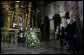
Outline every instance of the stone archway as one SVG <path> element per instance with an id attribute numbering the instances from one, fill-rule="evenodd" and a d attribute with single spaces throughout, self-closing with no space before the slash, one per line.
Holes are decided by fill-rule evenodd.
<path id="1" fill-rule="evenodd" d="M 53 17 L 54 23 L 54 31 L 56 31 L 56 27 L 59 26 L 60 22 L 61 24 L 61 18 L 59 14 L 55 14 Z"/>
<path id="2" fill-rule="evenodd" d="M 61 24 L 61 18 L 59 14 L 55 14 L 51 20 L 50 19 L 51 24 L 53 24 L 49 26 L 51 27 L 52 26 L 54 27 L 50 29 L 50 38 L 52 41 L 55 37 L 55 35 L 56 27 L 59 26 L 60 22 Z M 53 22 L 51 22 L 51 21 L 52 21 Z"/>
<path id="3" fill-rule="evenodd" d="M 49 38 L 50 34 L 50 31 L 49 33 L 50 29 L 50 24 L 49 17 L 47 16 L 45 16 L 44 19 L 43 23 L 44 21 L 43 26 L 42 30 L 43 29 L 42 31 L 44 32 L 42 33 L 43 35 L 42 36 L 42 40 L 45 41 L 49 40 L 50 36 Z"/>

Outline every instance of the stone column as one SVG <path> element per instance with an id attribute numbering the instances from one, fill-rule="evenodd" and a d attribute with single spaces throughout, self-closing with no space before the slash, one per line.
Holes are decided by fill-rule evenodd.
<path id="1" fill-rule="evenodd" d="M 82 49 L 83 47 L 83 1 L 78 1 L 78 8 L 80 19 L 80 26 L 81 38 L 81 50 L 84 50 Z"/>
<path id="2" fill-rule="evenodd" d="M 51 41 L 54 37 L 54 20 L 52 19 L 50 19 L 50 39 Z"/>
<path id="3" fill-rule="evenodd" d="M 3 17 L 4 15 L 4 19 L 3 19 L 4 21 L 3 24 L 4 22 L 3 27 L 4 28 L 10 28 L 10 23 L 11 11 L 8 9 L 12 7 L 10 7 L 11 2 L 9 1 L 4 1 L 2 2 L 3 6 L 1 7 L 5 10 L 2 10 L 4 14 Z M 5 37 L 5 40 L 8 40 L 9 32 L 6 32 L 6 30 L 2 31 L 6 33 L 4 33 Z"/>
<path id="4" fill-rule="evenodd" d="M 12 8 L 10 6 L 11 2 L 8 2 L 4 1 L 3 3 L 2 1 L 3 7 L 1 7 L 5 10 L 3 10 L 4 14 L 4 26 L 5 28 L 9 28 L 10 26 L 10 17 L 11 13 L 9 9 L 10 8 Z"/>
<path id="5" fill-rule="evenodd" d="M 78 4 L 78 8 L 80 9 L 78 9 L 80 17 L 80 24 L 82 32 L 83 32 L 83 1 L 79 1 Z"/>
<path id="6" fill-rule="evenodd" d="M 62 17 L 61 19 L 63 19 L 61 21 L 63 25 L 63 27 L 66 27 L 66 21 L 67 23 L 66 18 Z"/>
<path id="7" fill-rule="evenodd" d="M 19 9 L 19 2 L 16 1 L 15 4 L 15 13 L 14 20 L 16 24 L 18 24 L 17 20 L 20 18 L 19 15 L 20 10 Z"/>

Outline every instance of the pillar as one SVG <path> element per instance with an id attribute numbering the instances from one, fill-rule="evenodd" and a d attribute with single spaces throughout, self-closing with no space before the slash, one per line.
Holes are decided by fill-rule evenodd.
<path id="1" fill-rule="evenodd" d="M 30 1 L 28 7 L 29 7 L 28 12 L 29 10 L 28 17 L 28 31 L 30 28 L 30 23 L 31 13 L 32 3 Z"/>
<path id="2" fill-rule="evenodd" d="M 3 14 L 4 18 L 3 21 L 4 19 L 3 24 L 4 22 L 3 27 L 4 28 L 10 28 L 10 22 L 11 18 L 10 20 L 11 16 L 11 11 L 8 9 L 11 8 L 10 4 L 11 6 L 11 2 L 9 1 L 2 1 L 3 7 L 2 5 L 2 9 L 5 9 L 3 10 L 2 10 L 4 14 L 4 16 Z M 2 37 L 5 37 L 6 42 L 8 40 L 9 32 L 5 32 L 7 31 L 5 30 L 2 31 L 6 33 L 3 34 L 6 35 Z"/>
<path id="3" fill-rule="evenodd" d="M 5 10 L 3 10 L 4 14 L 4 28 L 9 28 L 10 26 L 10 17 L 11 13 L 9 9 L 10 8 L 12 8 L 10 6 L 11 2 L 9 1 L 4 1 L 3 3 L 2 1 L 3 7 L 1 7 Z"/>
<path id="4" fill-rule="evenodd" d="M 14 20 L 16 24 L 18 24 L 17 20 L 19 19 L 17 18 L 20 18 L 18 14 L 20 13 L 19 6 L 19 2 L 16 1 L 15 4 L 15 17 L 14 15 L 15 19 L 16 20 Z"/>
<path id="5" fill-rule="evenodd" d="M 52 40 L 54 37 L 54 20 L 52 19 L 50 19 L 50 39 Z"/>

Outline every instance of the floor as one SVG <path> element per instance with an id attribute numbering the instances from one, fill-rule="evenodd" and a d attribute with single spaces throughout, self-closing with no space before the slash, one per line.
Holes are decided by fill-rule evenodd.
<path id="1" fill-rule="evenodd" d="M 15 45 L 15 44 L 10 45 L 12 44 L 11 43 L 3 42 L 1 42 L 1 54 L 74 54 L 71 52 L 67 51 L 65 47 L 61 48 L 60 49 L 59 42 L 59 41 L 54 40 L 52 41 L 42 41 L 40 42 L 40 46 L 36 47 L 31 47 L 33 48 L 26 47 L 25 43 L 18 43 L 16 48 Z M 12 47 L 11 48 L 11 46 L 12 46 Z"/>

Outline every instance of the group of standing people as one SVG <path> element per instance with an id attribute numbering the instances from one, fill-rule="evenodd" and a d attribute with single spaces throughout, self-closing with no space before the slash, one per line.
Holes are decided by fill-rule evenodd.
<path id="1" fill-rule="evenodd" d="M 23 38 L 24 40 L 26 35 L 24 34 L 26 34 L 26 30 L 23 30 L 22 25 L 22 21 L 20 19 L 20 22 L 18 24 L 19 25 L 16 24 L 15 23 L 14 21 L 13 24 L 10 28 L 15 29 L 19 28 L 18 38 L 18 42 L 24 42 Z M 11 30 L 10 33 L 10 41 L 9 41 L 10 43 L 12 39 L 12 42 L 15 42 L 15 30 Z M 18 25 L 16 26 L 19 26 L 17 27 L 15 26 Z M 13 39 L 12 37 L 13 34 Z"/>
<path id="2" fill-rule="evenodd" d="M 58 36 L 60 41 L 60 45 L 61 47 L 64 46 L 64 42 L 62 41 L 65 41 L 66 45 L 66 46 L 68 49 L 69 50 L 75 52 L 73 53 L 78 52 L 79 52 L 79 47 L 80 49 L 79 45 L 80 47 L 80 37 L 79 39 L 80 34 L 79 29 L 80 29 L 78 25 L 78 23 L 75 19 L 75 17 L 70 18 L 72 19 L 67 19 L 67 24 L 65 28 L 64 28 L 62 24 L 60 24 L 60 26 L 58 28 Z"/>

